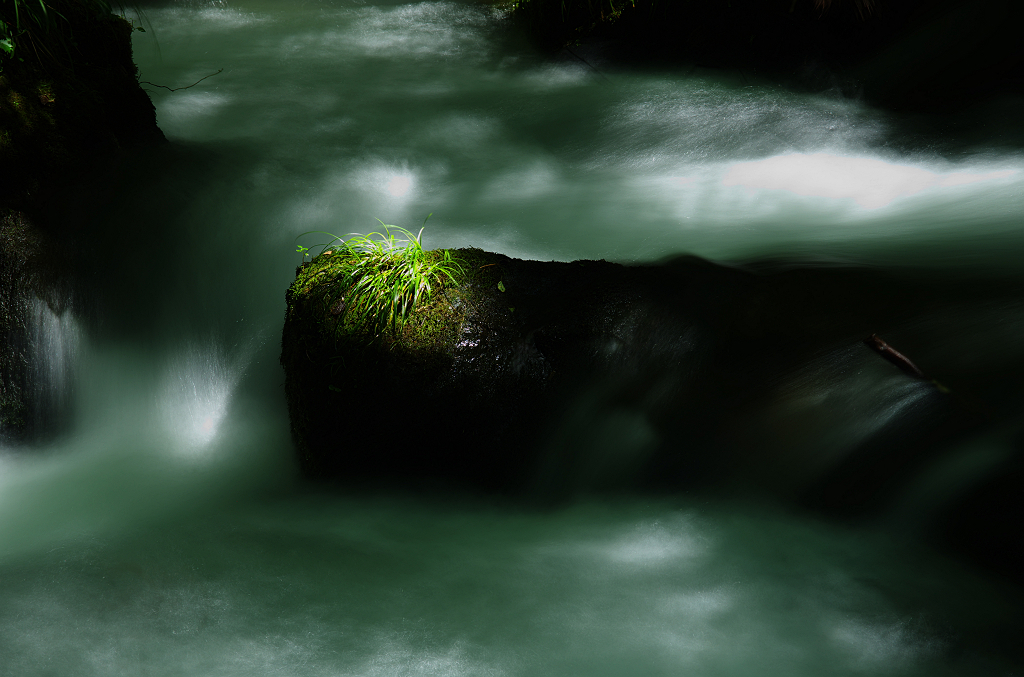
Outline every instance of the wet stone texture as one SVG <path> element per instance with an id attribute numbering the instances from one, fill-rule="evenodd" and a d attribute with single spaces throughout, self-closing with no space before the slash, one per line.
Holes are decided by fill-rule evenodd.
<path id="1" fill-rule="evenodd" d="M 38 236 L 20 213 L 10 213 L 0 217 L 0 335 L 2 342 L 0 353 L 0 442 L 20 437 L 24 430 L 28 417 L 26 395 L 30 367 L 29 360 L 29 308 L 37 276 L 33 262 L 39 255 L 40 244 Z"/>
<path id="2" fill-rule="evenodd" d="M 458 250 L 471 277 L 416 313 L 407 328 L 396 336 L 373 337 L 350 328 L 330 310 L 344 294 L 322 271 L 320 257 L 302 267 L 289 293 L 282 354 L 293 433 L 302 465 L 308 476 L 360 482 L 376 477 L 464 483 L 486 488 L 554 493 L 644 487 L 674 489 L 702 485 L 754 487 L 841 511 L 879 505 L 934 454 L 977 424 L 975 412 L 929 380 L 907 375 L 863 343 L 866 336 L 887 329 L 933 378 L 958 379 L 954 367 L 935 375 L 926 336 L 899 327 L 916 314 L 928 314 L 931 299 L 956 297 L 955 282 L 943 290 L 928 282 L 901 280 L 879 271 L 766 264 L 744 268 L 720 266 L 689 256 L 652 266 L 625 266 L 604 261 L 530 262 L 475 250 Z"/>
<path id="3" fill-rule="evenodd" d="M 43 417 L 41 398 L 34 396 L 41 386 L 34 361 L 39 352 L 33 311 L 39 303 L 55 306 L 61 298 L 56 292 L 57 283 L 52 267 L 47 260 L 44 237 L 23 213 L 10 212 L 0 215 L 0 336 L 2 340 L 0 351 L 0 442 L 21 441 L 34 432 L 33 424 Z"/>

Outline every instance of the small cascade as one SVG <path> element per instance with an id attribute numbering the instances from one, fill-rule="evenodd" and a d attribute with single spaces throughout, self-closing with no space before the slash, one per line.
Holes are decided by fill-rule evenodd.
<path id="1" fill-rule="evenodd" d="M 72 307 L 70 295 L 65 293 L 58 305 L 42 298 L 23 287 L 10 289 L 7 298 L 3 331 L 5 343 L 0 372 L 0 392 L 2 396 L 2 415 L 0 419 L 0 441 L 7 443 L 40 442 L 66 431 L 72 423 L 74 395 L 83 331 Z"/>
<path id="2" fill-rule="evenodd" d="M 40 442 L 68 429 L 71 422 L 72 402 L 82 332 L 75 310 L 75 293 L 68 277 L 67 261 L 60 256 L 50 254 L 51 246 L 43 232 L 23 214 L 16 213 L 0 220 L 0 443 Z"/>
<path id="3" fill-rule="evenodd" d="M 26 421 L 29 434 L 33 437 L 45 438 L 69 428 L 72 418 L 77 369 L 84 333 L 69 303 L 56 311 L 47 301 L 36 298 L 31 301 L 29 313 L 29 382 L 26 390 L 31 418 Z"/>
<path id="4" fill-rule="evenodd" d="M 229 404 L 258 344 L 254 341 L 229 354 L 214 340 L 207 343 L 190 342 L 168 362 L 162 389 L 157 401 L 166 430 L 172 435 L 181 449 L 195 450 L 204 447 L 213 440 L 228 411 Z"/>

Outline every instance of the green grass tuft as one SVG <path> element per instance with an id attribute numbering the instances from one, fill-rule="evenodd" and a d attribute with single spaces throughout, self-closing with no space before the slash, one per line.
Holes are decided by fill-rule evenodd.
<path id="1" fill-rule="evenodd" d="M 387 331 L 396 331 L 406 323 L 417 307 L 431 303 L 436 291 L 446 283 L 457 284 L 464 271 L 448 250 L 427 251 L 422 248 L 422 229 L 415 235 L 406 229 L 381 222 L 384 232 L 373 232 L 344 239 L 329 233 L 332 238 L 322 249 L 317 262 L 334 276 L 334 283 L 341 292 L 330 311 L 350 325 L 377 335 Z M 307 249 L 300 246 L 298 251 L 303 252 Z"/>

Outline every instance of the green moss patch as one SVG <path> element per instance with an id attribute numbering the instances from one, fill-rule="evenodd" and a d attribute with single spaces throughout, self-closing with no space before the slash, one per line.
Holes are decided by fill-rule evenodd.
<path id="1" fill-rule="evenodd" d="M 298 268 L 296 278 L 289 291 L 289 316 L 296 312 L 308 313 L 317 326 L 317 333 L 322 339 L 335 343 L 351 341 L 376 346 L 385 351 L 405 353 L 419 357 L 449 352 L 476 286 L 493 278 L 495 273 L 488 270 L 488 264 L 495 262 L 482 251 L 469 249 L 447 252 L 462 271 L 457 279 L 441 276 L 434 280 L 433 296 L 428 302 L 417 304 L 411 311 L 405 321 L 383 326 L 378 323 L 362 321 L 353 310 L 353 283 L 349 278 L 349 264 L 338 250 L 328 250 Z M 435 262 L 443 257 L 444 251 L 428 252 L 428 261 Z"/>
<path id="2" fill-rule="evenodd" d="M 336 250 L 328 250 L 297 268 L 296 278 L 287 293 L 287 313 L 288 335 L 297 343 L 294 355 L 310 361 L 322 372 L 324 388 L 341 388 L 344 384 L 340 375 L 353 360 L 400 364 L 415 372 L 435 371 L 450 365 L 468 312 L 482 304 L 482 287 L 497 285 L 499 274 L 494 256 L 475 249 L 449 250 L 448 255 L 463 270 L 456 280 L 445 277 L 437 278 L 431 300 L 414 306 L 406 321 L 387 326 L 362 321 L 351 309 L 353 281 L 348 277 L 348 265 Z M 442 257 L 444 252 L 427 252 L 432 260 Z"/>
<path id="3" fill-rule="evenodd" d="M 479 377 L 471 371 L 476 358 L 466 356 L 485 343 L 493 349 L 506 342 L 513 345 L 519 332 L 511 323 L 514 316 L 498 288 L 508 258 L 474 249 L 426 252 L 433 260 L 446 254 L 462 271 L 454 280 L 444 276 L 438 280 L 430 301 L 416 305 L 405 321 L 383 329 L 344 311 L 353 284 L 336 250 L 328 250 L 298 268 L 296 278 L 286 294 L 287 305 L 281 360 L 286 372 L 285 386 L 295 442 L 305 474 L 316 477 L 353 477 L 382 460 L 369 447 L 399 440 L 415 440 L 426 430 L 445 425 L 466 432 L 473 423 Z M 409 456 L 403 453 L 399 462 L 412 475 L 427 474 L 438 464 L 429 454 Z M 356 419 L 380 416 L 382 438 L 375 441 L 372 429 L 356 423 Z"/>
<path id="4" fill-rule="evenodd" d="M 621 316 L 624 307 L 609 295 L 608 284 L 629 283 L 637 271 L 605 262 L 546 263 L 523 261 L 471 248 L 446 252 L 463 272 L 454 280 L 443 278 L 430 302 L 417 306 L 404 323 L 382 330 L 364 322 L 350 321 L 344 310 L 352 284 L 333 249 L 300 266 L 288 292 L 281 358 L 293 435 L 301 465 L 308 476 L 353 481 L 383 474 L 417 483 L 434 479 L 501 489 L 520 486 L 533 462 L 542 425 L 529 425 L 530 421 L 544 421 L 561 406 L 560 390 L 594 354 L 593 340 L 600 342 L 610 315 Z"/>

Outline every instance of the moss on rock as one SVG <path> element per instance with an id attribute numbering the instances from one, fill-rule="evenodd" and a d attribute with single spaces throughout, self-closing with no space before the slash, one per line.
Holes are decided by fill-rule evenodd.
<path id="1" fill-rule="evenodd" d="M 672 289 L 658 282 L 662 269 L 627 267 L 602 261 L 552 262 L 524 261 L 471 248 L 451 252 L 467 274 L 459 284 L 444 284 L 432 304 L 417 309 L 403 328 L 378 334 L 347 324 L 338 306 L 345 292 L 331 272 L 331 256 L 325 254 L 300 267 L 288 294 L 281 360 L 286 372 L 285 386 L 295 443 L 303 469 L 309 477 L 355 479 L 381 474 L 417 481 L 436 479 L 499 489 L 523 488 L 534 473 L 546 425 L 558 419 L 570 392 L 595 375 L 623 372 L 644 378 L 650 368 L 633 365 L 629 350 L 616 353 L 615 346 L 635 341 L 626 334 L 649 331 L 651 321 L 666 322 L 674 331 L 687 322 L 685 314 L 637 319 L 636 313 Z"/>
<path id="2" fill-rule="evenodd" d="M 344 276 L 332 251 L 326 252 L 296 268 L 296 279 L 286 294 L 287 306 L 282 358 L 287 374 L 286 386 L 293 429 L 304 469 L 312 476 L 333 476 L 340 470 L 341 456 L 323 450 L 335 440 L 359 440 L 363 444 L 372 444 L 373 433 L 359 417 L 379 415 L 384 419 L 401 418 L 395 425 L 402 430 L 410 409 L 414 418 L 423 410 L 422 403 L 408 402 L 406 396 L 415 395 L 420 398 L 437 391 L 455 364 L 466 325 L 481 322 L 500 323 L 502 318 L 491 295 L 484 291 L 500 282 L 500 257 L 476 249 L 452 250 L 452 258 L 465 272 L 459 284 L 445 278 L 438 280 L 431 303 L 417 306 L 405 323 L 379 333 L 370 325 L 358 323 L 344 309 L 346 289 L 338 280 Z M 337 430 L 330 422 L 348 408 L 344 402 L 356 391 L 363 402 L 376 402 L 364 412 L 355 413 L 346 433 Z M 383 439 L 394 439 L 394 429 L 383 432 Z M 361 466 L 358 454 L 347 460 Z"/>
<path id="3" fill-rule="evenodd" d="M 627 266 L 601 261 L 547 262 L 521 260 L 474 249 L 452 252 L 470 274 L 460 284 L 447 286 L 432 305 L 418 309 L 401 332 L 377 335 L 345 324 L 337 306 L 344 296 L 326 255 L 300 267 L 288 294 L 282 354 L 289 414 L 301 464 L 307 476 L 353 482 L 379 477 L 419 484 L 435 481 L 499 490 L 536 490 L 544 494 L 621 487 L 681 488 L 715 482 L 741 468 L 755 469 L 740 482 L 771 484 L 796 456 L 811 464 L 821 450 L 760 414 L 777 406 L 780 383 L 803 383 L 808 369 L 827 354 L 840 361 L 822 372 L 841 386 L 843 369 L 891 379 L 890 366 L 862 342 L 864 336 L 907 322 L 907 311 L 964 293 L 959 282 L 918 282 L 867 269 L 816 268 L 777 262 L 749 268 L 720 266 L 694 257 L 681 257 L 661 265 Z M 785 491 L 804 491 L 808 501 L 847 495 L 857 506 L 884 499 L 888 481 L 870 480 L 880 458 L 905 473 L 976 423 L 973 415 L 932 385 L 921 382 L 930 394 L 911 415 L 854 443 L 864 447 L 849 453 L 850 462 L 812 487 L 786 487 Z M 940 376 L 954 390 L 967 389 L 954 377 Z"/>

